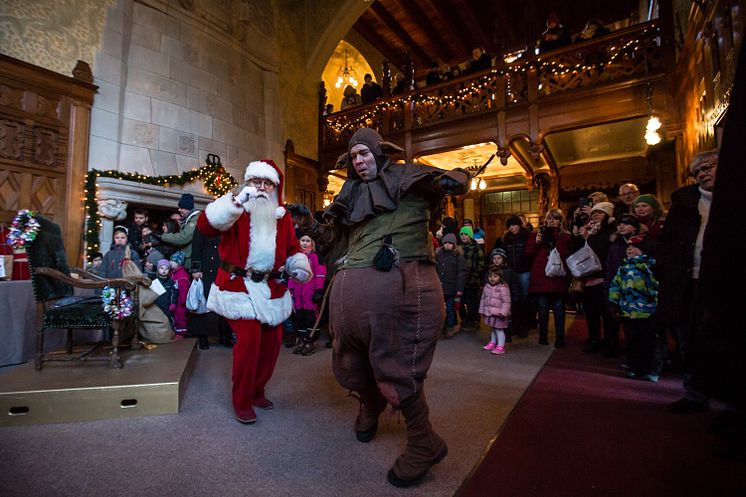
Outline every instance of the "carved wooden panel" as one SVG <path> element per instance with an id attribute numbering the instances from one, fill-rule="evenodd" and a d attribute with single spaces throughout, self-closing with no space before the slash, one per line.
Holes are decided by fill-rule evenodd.
<path id="1" fill-rule="evenodd" d="M 82 204 L 83 186 L 87 169 L 88 141 L 90 126 L 90 109 L 96 87 L 88 83 L 69 78 L 0 54 L 0 221 L 10 222 L 19 209 L 31 209 L 50 218 L 61 226 L 65 240 L 65 248 L 72 265 L 80 264 L 81 243 L 84 221 Z"/>

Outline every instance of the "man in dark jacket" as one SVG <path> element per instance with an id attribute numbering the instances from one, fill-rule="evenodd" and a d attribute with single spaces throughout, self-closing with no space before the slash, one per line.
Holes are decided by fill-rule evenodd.
<path id="1" fill-rule="evenodd" d="M 495 248 L 502 248 L 506 253 L 508 265 L 512 268 L 517 284 L 512 321 L 512 328 L 513 334 L 523 338 L 528 337 L 529 313 L 527 297 L 532 260 L 524 255 L 525 247 L 529 237 L 529 230 L 523 227 L 523 222 L 519 216 L 510 216 L 506 222 L 506 231 L 501 239 L 496 240 Z"/>
<path id="2" fill-rule="evenodd" d="M 365 74 L 364 79 L 364 84 L 361 89 L 361 99 L 363 104 L 371 103 L 383 96 L 383 92 L 381 86 L 374 82 L 371 74 Z"/>
<path id="3" fill-rule="evenodd" d="M 659 277 L 661 285 L 657 317 L 661 324 L 671 326 L 676 330 L 678 345 L 682 360 L 682 370 L 686 392 L 683 398 L 669 405 L 670 410 L 677 413 L 702 412 L 709 409 L 709 398 L 694 387 L 691 380 L 697 345 L 695 340 L 702 318 L 701 296 L 697 292 L 703 238 L 709 215 L 719 156 L 717 150 L 698 153 L 691 161 L 689 169 L 698 184 L 685 186 L 675 191 L 671 196 L 672 206 L 658 240 L 658 251 Z"/>

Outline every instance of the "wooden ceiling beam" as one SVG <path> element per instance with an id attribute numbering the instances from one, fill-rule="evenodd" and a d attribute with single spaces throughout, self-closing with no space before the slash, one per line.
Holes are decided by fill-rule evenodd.
<path id="1" fill-rule="evenodd" d="M 400 69 L 404 69 L 406 65 L 406 57 L 404 53 L 388 44 L 384 43 L 382 39 L 371 26 L 370 24 L 361 18 L 354 24 L 353 28 L 395 66 Z"/>
<path id="2" fill-rule="evenodd" d="M 414 21 L 420 29 L 428 38 L 438 52 L 438 57 L 432 58 L 439 58 L 441 62 L 450 62 L 455 56 L 455 55 L 438 31 L 418 4 L 417 2 L 404 1 L 400 5 Z"/>
<path id="3" fill-rule="evenodd" d="M 477 44 L 484 48 L 492 54 L 494 44 L 490 35 L 490 27 L 484 25 L 484 22 L 488 22 L 491 17 L 489 10 L 485 11 L 485 7 L 475 8 L 469 0 L 463 0 L 460 4 L 458 10 L 465 22 L 465 24 L 472 27 L 471 31 L 475 36 L 477 40 Z"/>
<path id="4" fill-rule="evenodd" d="M 458 11 L 454 6 L 452 2 L 444 0 L 429 0 L 434 8 L 444 19 L 444 23 L 451 26 L 455 32 L 461 35 L 455 37 L 462 45 L 462 51 L 468 54 L 464 61 L 471 57 L 471 51 L 473 47 L 479 43 L 472 31 L 463 21 Z"/>
<path id="5" fill-rule="evenodd" d="M 380 2 L 374 2 L 368 10 L 376 16 L 396 35 L 411 52 L 414 57 L 423 65 L 423 68 L 428 68 L 432 60 L 424 51 L 401 26 L 396 20 L 385 8 Z"/>

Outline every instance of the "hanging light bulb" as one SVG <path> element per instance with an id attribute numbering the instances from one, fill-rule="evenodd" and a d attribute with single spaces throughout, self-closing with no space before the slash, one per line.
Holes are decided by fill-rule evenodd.
<path id="1" fill-rule="evenodd" d="M 644 137 L 648 145 L 655 145 L 661 142 L 661 138 L 659 133 L 653 131 L 647 130 L 644 136 Z"/>
<path id="2" fill-rule="evenodd" d="M 482 178 L 479 182 L 478 186 L 479 190 L 483 190 L 487 188 L 486 181 L 483 179 Z"/>
<path id="3" fill-rule="evenodd" d="M 646 125 L 646 130 L 654 132 L 661 128 L 662 125 L 660 119 L 656 117 L 651 115 Z"/>
<path id="4" fill-rule="evenodd" d="M 473 190 L 477 190 L 478 186 L 478 183 L 476 178 L 472 178 L 470 189 Z"/>

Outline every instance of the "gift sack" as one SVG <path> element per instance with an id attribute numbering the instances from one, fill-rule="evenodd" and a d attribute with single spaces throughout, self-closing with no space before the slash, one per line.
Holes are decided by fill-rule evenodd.
<path id="1" fill-rule="evenodd" d="M 573 276 L 577 278 L 581 278 L 590 274 L 601 270 L 602 266 L 598 257 L 586 241 L 585 245 L 580 249 L 578 251 L 567 257 L 566 262 L 568 268 Z"/>
<path id="2" fill-rule="evenodd" d="M 548 277 L 561 277 L 567 275 L 560 255 L 556 247 L 551 250 L 549 254 L 548 260 L 545 269 L 545 275 Z"/>

